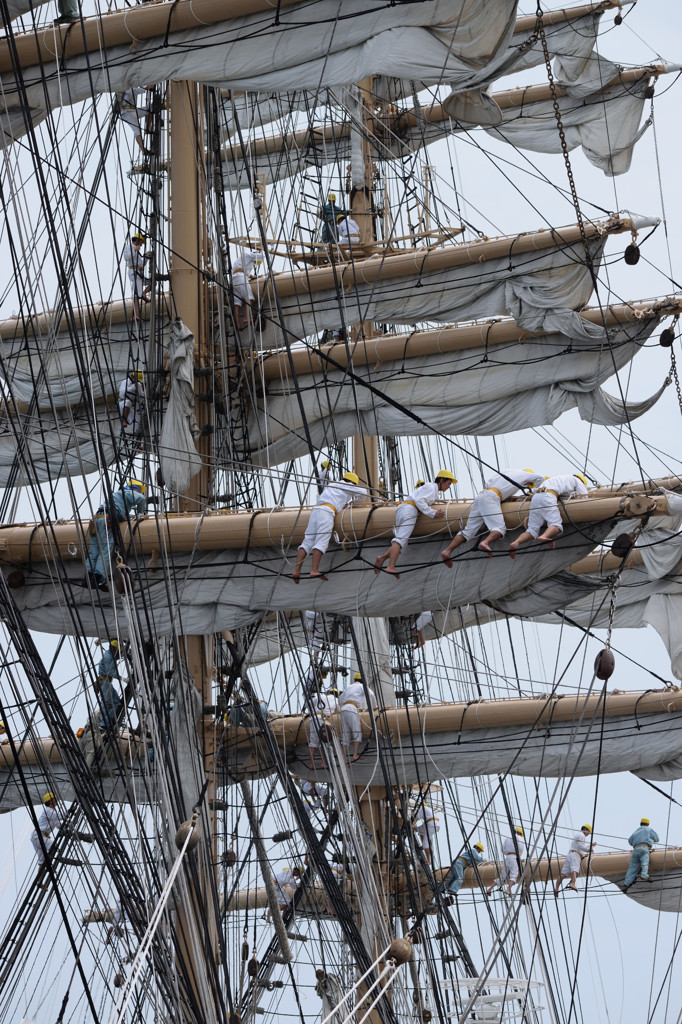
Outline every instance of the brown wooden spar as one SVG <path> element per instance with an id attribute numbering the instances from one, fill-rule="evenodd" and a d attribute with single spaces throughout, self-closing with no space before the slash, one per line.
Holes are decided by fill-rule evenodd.
<path id="1" fill-rule="evenodd" d="M 259 135 L 246 142 L 250 158 L 279 154 L 286 150 L 305 151 L 310 146 L 332 143 L 349 138 L 351 133 L 351 122 L 312 127 L 285 134 Z M 369 130 L 381 140 L 385 132 L 394 133 L 397 141 L 406 129 L 421 127 L 422 123 L 437 125 L 448 121 L 450 117 L 442 103 L 424 104 L 419 116 L 414 110 L 406 110 L 388 118 L 378 116 L 373 118 Z M 526 108 L 531 103 L 548 101 L 553 98 L 552 89 L 547 83 L 513 88 L 490 93 L 490 97 L 501 110 Z M 620 83 L 625 85 L 646 78 L 659 76 L 668 70 L 665 64 L 654 64 L 623 70 L 602 86 L 601 92 Z M 240 158 L 235 152 L 232 144 L 228 142 L 223 147 L 223 159 L 228 163 L 237 163 Z M 567 95 L 567 88 L 557 85 L 553 87 L 559 98 Z"/>
<path id="2" fill-rule="evenodd" d="M 578 223 L 557 228 L 551 228 L 465 243 L 442 245 L 422 249 L 396 250 L 388 258 L 374 254 L 365 259 L 355 259 L 329 266 L 280 273 L 252 282 L 252 287 L 262 301 L 264 296 L 277 294 L 281 299 L 290 296 L 312 294 L 332 289 L 354 289 L 359 282 L 368 283 L 406 278 L 414 274 L 423 275 L 457 267 L 482 264 L 491 259 L 512 258 L 528 252 L 538 252 L 554 247 L 578 245 L 583 243 L 583 230 Z M 607 219 L 583 222 L 585 237 L 589 240 L 613 234 L 630 233 L 659 223 L 658 219 L 617 213 Z"/>
<path id="3" fill-rule="evenodd" d="M 165 557 L 197 550 L 232 550 L 245 548 L 297 546 L 304 536 L 311 510 L 304 508 L 286 509 L 277 508 L 237 512 L 222 510 L 180 514 L 141 520 L 131 528 L 121 523 L 124 546 L 132 546 L 138 556 Z M 0 565 L 19 565 L 62 559 L 66 561 L 84 557 L 88 547 L 87 520 L 69 522 L 46 523 L 0 526 Z M 637 518 L 670 514 L 665 495 L 609 496 L 570 500 L 561 508 L 562 522 L 598 522 L 613 518 Z M 395 503 L 383 503 L 375 506 L 346 507 L 335 519 L 335 530 L 342 544 L 388 537 L 394 532 Z M 422 517 L 415 528 L 415 536 L 448 536 L 459 530 L 469 514 L 472 501 L 452 501 L 443 504 L 445 518 L 436 520 Z M 525 525 L 531 499 L 519 498 L 503 502 L 502 509 L 507 527 L 514 529 Z"/>
<path id="4" fill-rule="evenodd" d="M 474 348 L 529 341 L 546 337 L 546 332 L 534 333 L 519 327 L 513 319 L 504 318 L 463 326 L 456 326 L 413 332 L 409 334 L 387 334 L 379 337 L 301 349 L 293 348 L 289 358 L 277 351 L 253 358 L 253 365 L 265 381 L 274 380 L 283 381 L 293 372 L 298 376 L 319 371 L 329 372 L 335 368 L 334 362 L 346 367 L 350 362 L 355 368 L 434 354 L 444 354 Z M 673 296 L 650 303 L 645 301 L 584 310 L 579 314 L 586 321 L 608 327 L 616 327 L 682 312 L 682 297 Z"/>

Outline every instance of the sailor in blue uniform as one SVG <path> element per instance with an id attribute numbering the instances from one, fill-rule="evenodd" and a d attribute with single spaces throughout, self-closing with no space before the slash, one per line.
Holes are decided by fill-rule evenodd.
<path id="1" fill-rule="evenodd" d="M 94 517 L 94 532 L 90 539 L 87 561 L 88 581 L 103 591 L 108 591 L 107 576 L 115 541 L 111 521 L 114 516 L 119 523 L 127 521 L 130 514 L 141 515 L 147 511 L 146 486 L 140 480 L 132 479 L 121 490 L 113 494 L 110 507 L 100 506 Z"/>
<path id="2" fill-rule="evenodd" d="M 453 895 L 458 893 L 463 883 L 466 868 L 473 865 L 482 863 L 484 859 L 482 855 L 484 848 L 482 842 L 478 842 L 472 847 L 467 847 L 453 862 L 442 884 L 443 891 Z"/>
<path id="3" fill-rule="evenodd" d="M 653 844 L 659 842 L 659 836 L 650 826 L 650 819 L 642 818 L 639 826 L 627 840 L 633 849 L 629 866 L 624 881 L 625 891 L 635 882 L 639 873 L 641 872 L 641 881 L 651 882 L 648 871 L 650 855 Z"/>
<path id="4" fill-rule="evenodd" d="M 117 664 L 120 653 L 119 642 L 115 639 L 110 641 L 109 649 L 104 651 L 98 667 L 98 677 L 95 683 L 101 713 L 99 727 L 101 731 L 115 727 L 122 700 L 113 683 L 114 679 L 121 681 Z"/>

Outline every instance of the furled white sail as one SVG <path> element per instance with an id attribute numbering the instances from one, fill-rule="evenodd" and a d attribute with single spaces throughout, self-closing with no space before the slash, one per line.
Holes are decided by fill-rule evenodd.
<path id="1" fill-rule="evenodd" d="M 162 36 L 137 41 L 133 55 L 127 46 L 116 46 L 100 51 L 92 47 L 86 55 L 65 56 L 57 63 L 25 68 L 20 91 L 12 73 L 2 74 L 2 126 L 9 137 L 19 137 L 26 131 L 25 114 L 27 105 L 34 126 L 54 108 L 106 92 L 120 92 L 133 86 L 147 86 L 172 77 L 240 90 L 288 91 L 298 89 L 315 89 L 350 84 L 372 74 L 404 77 L 417 81 L 432 81 L 435 68 L 440 79 L 462 89 L 473 89 L 488 80 L 490 67 L 497 66 L 513 35 L 518 0 L 436 0 L 371 7 L 363 0 L 318 0 L 282 6 L 275 23 L 271 10 L 175 33 L 170 15 Z"/>
<path id="2" fill-rule="evenodd" d="M 201 468 L 201 458 L 196 449 L 195 438 L 201 434 L 196 421 L 194 405 L 194 336 L 179 319 L 171 327 L 169 339 L 170 376 L 170 393 L 159 442 L 159 455 L 162 475 L 166 486 L 174 493 L 185 493 L 191 480 Z"/>
<path id="3" fill-rule="evenodd" d="M 170 632 L 179 615 L 188 634 L 215 632 L 251 624 L 267 611 L 312 609 L 328 613 L 375 617 L 417 614 L 425 609 L 446 609 L 456 605 L 499 600 L 549 578 L 600 543 L 613 525 L 610 521 L 584 525 L 579 530 L 567 525 L 555 551 L 520 553 L 514 561 L 505 556 L 502 544 L 500 557 L 491 560 L 477 553 L 455 561 L 453 569 L 446 569 L 439 556 L 446 536 L 413 541 L 401 559 L 401 581 L 372 572 L 373 562 L 385 545 L 385 537 L 377 538 L 350 549 L 330 548 L 321 564 L 332 573 L 329 583 L 304 578 L 298 586 L 291 578 L 294 551 L 285 552 L 257 549 L 236 552 L 196 550 L 191 556 L 177 555 L 167 564 L 177 587 L 177 607 L 168 607 L 167 574 L 153 570 L 165 564 L 166 556 L 136 565 L 131 555 L 128 560 L 139 579 L 149 625 L 158 636 Z M 106 635 L 114 596 L 102 595 L 95 605 L 88 590 L 77 585 L 83 579 L 83 564 L 76 558 L 64 568 L 73 585 L 74 608 L 64 603 L 61 587 L 46 580 L 42 570 L 27 574 L 26 585 L 13 593 L 28 626 L 49 632 L 95 636 Z M 507 534 L 507 544 L 515 535 L 514 529 Z M 118 628 L 122 634 L 126 627 L 121 620 Z"/>
<path id="4" fill-rule="evenodd" d="M 497 434 L 552 422 L 564 412 L 577 407 L 583 420 L 611 425 L 635 418 L 649 409 L 659 397 L 660 391 L 645 401 L 626 403 L 603 392 L 600 385 L 636 355 L 660 320 L 652 318 L 609 330 L 607 344 L 557 332 L 488 349 L 485 345 L 457 352 L 437 353 L 369 367 L 358 367 L 352 380 L 343 369 L 330 365 L 326 372 L 269 381 L 264 397 L 255 403 L 249 424 L 250 457 L 258 464 L 271 465 L 308 453 L 310 438 L 317 449 L 358 433 L 369 435 L 417 435 L 435 431 L 479 435 Z M 357 377 L 374 386 L 380 393 L 362 387 Z M 403 408 L 389 404 L 390 399 Z"/>

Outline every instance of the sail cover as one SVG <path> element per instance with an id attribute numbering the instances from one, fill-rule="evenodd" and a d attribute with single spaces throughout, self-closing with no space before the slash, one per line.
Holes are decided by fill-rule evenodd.
<path id="1" fill-rule="evenodd" d="M 327 372 L 297 376 L 295 386 L 290 379 L 269 381 L 265 394 L 251 414 L 249 425 L 250 456 L 258 465 L 271 465 L 309 453 L 308 436 L 317 450 L 355 434 L 398 436 L 433 432 L 490 435 L 553 422 L 565 411 L 577 407 L 583 420 L 612 425 L 638 417 L 652 406 L 661 392 L 640 403 L 625 403 L 602 392 L 600 385 L 634 357 L 660 321 L 656 317 L 609 330 L 607 343 L 556 332 L 526 341 L 422 356 L 354 370 L 354 377 L 330 364 Z M 363 388 L 357 377 L 379 391 Z"/>
<path id="2" fill-rule="evenodd" d="M 303 611 L 309 609 L 334 614 L 374 617 L 407 615 L 476 602 L 499 601 L 542 580 L 549 579 L 602 541 L 612 526 L 611 521 L 582 525 L 579 530 L 567 525 L 555 551 L 543 551 L 540 558 L 531 545 L 513 561 L 506 556 L 506 545 L 518 532 L 511 529 L 494 560 L 475 552 L 455 561 L 453 569 L 446 569 L 439 556 L 446 534 L 412 542 L 401 560 L 401 581 L 372 572 L 373 563 L 387 541 L 382 536 L 345 551 L 333 545 L 321 563 L 333 574 L 328 583 L 304 578 L 298 586 L 291 579 L 294 552 L 259 549 L 243 551 L 197 551 L 191 556 L 176 555 L 167 566 L 176 586 L 177 606 L 169 607 L 166 573 L 154 571 L 164 562 L 164 556 L 154 565 L 141 560 L 137 566 L 131 553 L 126 559 L 136 575 L 150 626 L 157 635 L 168 634 L 179 620 L 188 635 L 215 632 L 252 624 L 269 611 Z M 70 585 L 66 602 L 61 581 L 55 581 L 49 567 L 35 566 L 26 575 L 26 585 L 13 593 L 28 627 L 50 632 L 94 636 L 106 635 L 116 595 L 98 594 L 98 603 L 93 602 L 88 588 L 82 587 L 83 565 L 79 557 L 62 567 Z M 125 624 L 119 620 L 119 631 L 125 635 Z"/>
<path id="3" fill-rule="evenodd" d="M 45 118 L 52 109 L 102 93 L 121 92 L 133 86 L 149 86 L 166 79 L 199 81 L 204 84 L 241 90 L 288 91 L 298 89 L 317 89 L 354 83 L 370 75 L 400 76 L 416 81 L 433 81 L 435 68 L 440 78 L 460 89 L 472 89 L 489 80 L 489 68 L 501 66 L 514 30 L 518 0 L 429 0 L 419 3 L 405 2 L 369 7 L 365 0 L 309 0 L 279 9 L 276 23 L 271 10 L 175 33 L 170 19 L 159 37 L 137 41 L 133 54 L 126 45 L 64 58 L 60 62 L 25 68 L 20 90 L 13 74 L 2 74 L 2 124 L 7 136 L 17 138 L 27 131 L 24 113 L 28 106 L 33 126 Z"/>

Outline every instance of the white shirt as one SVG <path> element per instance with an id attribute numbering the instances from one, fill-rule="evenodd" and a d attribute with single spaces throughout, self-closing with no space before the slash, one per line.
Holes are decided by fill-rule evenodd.
<path id="1" fill-rule="evenodd" d="M 44 805 L 43 809 L 38 818 L 37 831 L 43 833 L 43 835 L 48 835 L 57 830 L 62 821 L 62 816 L 59 811 L 48 806 Z"/>
<path id="2" fill-rule="evenodd" d="M 323 694 L 318 699 L 314 700 L 313 705 L 316 711 L 320 711 L 323 715 L 328 716 L 336 712 L 339 707 L 339 700 L 335 695 L 329 694 Z"/>
<path id="3" fill-rule="evenodd" d="M 570 851 L 574 851 L 583 856 L 590 853 L 592 842 L 592 836 L 587 836 L 581 831 L 572 838 L 571 842 Z"/>
<path id="4" fill-rule="evenodd" d="M 280 889 L 284 886 L 287 885 L 295 886 L 297 881 L 293 873 L 294 869 L 288 866 L 273 875 L 276 883 Z"/>
<path id="5" fill-rule="evenodd" d="M 339 704 L 342 710 L 345 703 L 355 704 L 359 710 L 367 710 L 367 705 L 363 683 L 358 681 L 350 684 L 344 689 L 339 698 Z M 369 696 L 373 707 L 377 706 L 375 695 L 371 689 L 368 689 Z"/>
<path id="6" fill-rule="evenodd" d="M 537 490 L 552 491 L 558 496 L 566 497 L 574 494 L 587 495 L 588 491 L 583 482 L 573 475 L 560 475 L 548 478 Z"/>
<path id="7" fill-rule="evenodd" d="M 318 505 L 330 505 L 338 512 L 352 502 L 354 498 L 367 496 L 368 492 L 366 487 L 358 486 L 346 481 L 338 481 L 326 486 L 318 498 Z"/>
<path id="8" fill-rule="evenodd" d="M 127 269 L 134 274 L 138 270 L 143 272 L 144 264 L 144 259 L 143 246 L 141 245 L 138 249 L 134 248 L 131 239 L 125 246 L 123 252 L 123 256 Z"/>
<path id="9" fill-rule="evenodd" d="M 137 97 L 147 93 L 147 89 L 140 87 L 134 87 L 127 90 L 122 94 L 121 105 L 122 109 L 131 109 L 136 108 L 137 102 Z"/>
<path id="10" fill-rule="evenodd" d="M 119 402 L 129 402 L 133 404 L 138 400 L 144 399 L 144 389 L 142 384 L 138 380 L 132 381 L 127 377 L 119 384 Z"/>
<path id="11" fill-rule="evenodd" d="M 318 808 L 322 806 L 322 802 L 328 793 L 328 788 L 325 784 L 319 783 L 313 783 L 309 781 L 305 781 L 301 787 L 301 791 L 306 802 L 313 808 Z"/>
<path id="12" fill-rule="evenodd" d="M 422 632 L 425 627 L 433 622 L 433 611 L 425 611 L 418 616 L 415 622 L 415 629 Z"/>
<path id="13" fill-rule="evenodd" d="M 435 825 L 439 830 L 439 819 L 432 809 L 426 805 L 417 811 L 413 819 L 414 825 L 417 829 L 425 829 L 430 825 Z"/>
<path id="14" fill-rule="evenodd" d="M 360 238 L 360 231 L 359 226 L 351 216 L 347 215 L 344 220 L 340 221 L 337 227 L 338 240 L 342 243 L 348 240 L 355 242 L 359 242 Z"/>
<path id="15" fill-rule="evenodd" d="M 406 500 L 413 503 L 421 513 L 433 519 L 436 514 L 435 510 L 431 507 L 441 494 L 436 483 L 429 482 L 424 484 L 413 491 Z"/>
<path id="16" fill-rule="evenodd" d="M 485 489 L 493 488 L 499 491 L 501 500 L 506 500 L 518 492 L 524 486 L 533 486 L 538 487 L 545 483 L 543 475 L 528 472 L 522 469 L 505 469 L 500 474 L 495 474 L 485 481 Z"/>
<path id="17" fill-rule="evenodd" d="M 256 251 L 246 250 L 242 250 L 241 255 L 234 260 L 232 264 L 232 272 L 242 272 L 248 277 L 252 272 L 254 266 L 258 261 L 262 261 L 263 257 L 262 253 Z"/>
<path id="18" fill-rule="evenodd" d="M 516 850 L 518 847 L 518 855 L 521 860 L 525 857 L 526 850 L 524 842 L 520 836 L 516 836 L 516 838 L 508 838 L 503 841 L 502 848 L 503 854 L 507 856 L 511 855 L 516 856 Z"/>

